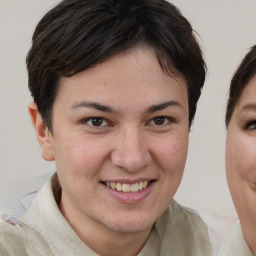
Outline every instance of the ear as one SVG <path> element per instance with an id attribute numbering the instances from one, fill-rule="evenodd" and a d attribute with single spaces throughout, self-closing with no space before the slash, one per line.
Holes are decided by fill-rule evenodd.
<path id="1" fill-rule="evenodd" d="M 28 106 L 28 111 L 30 115 L 31 120 L 35 130 L 37 138 L 42 150 L 42 157 L 47 161 L 51 161 L 55 160 L 55 159 L 52 146 L 52 137 L 51 133 L 46 125 L 43 121 L 41 116 L 37 108 L 37 106 L 34 102 L 30 102 Z"/>

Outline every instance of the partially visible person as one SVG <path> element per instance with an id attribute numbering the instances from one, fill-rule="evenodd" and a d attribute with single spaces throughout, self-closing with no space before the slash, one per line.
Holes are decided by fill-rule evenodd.
<path id="1" fill-rule="evenodd" d="M 232 198 L 239 217 L 239 221 L 235 223 L 227 233 L 222 242 L 219 253 L 220 256 L 247 256 L 256 255 L 256 44 L 250 50 L 244 58 L 234 75 L 231 82 L 227 107 L 226 116 L 227 137 L 226 144 L 226 167 L 227 179 Z"/>
<path id="2" fill-rule="evenodd" d="M 181 182 L 187 155 L 189 130 L 192 123 L 205 78 L 205 64 L 201 50 L 194 36 L 192 27 L 175 6 L 163 0 L 64 0 L 44 16 L 35 30 L 32 47 L 27 58 L 29 78 L 29 87 L 35 102 L 29 104 L 29 111 L 42 152 L 43 158 L 48 161 L 56 160 L 57 172 L 51 176 L 38 193 L 31 207 L 24 216 L 17 220 L 6 216 L 0 225 L 0 254 L 5 255 L 33 256 L 68 255 L 83 256 L 87 255 L 116 256 L 163 256 L 167 255 L 212 256 L 207 227 L 197 213 L 178 204 L 172 199 Z"/>

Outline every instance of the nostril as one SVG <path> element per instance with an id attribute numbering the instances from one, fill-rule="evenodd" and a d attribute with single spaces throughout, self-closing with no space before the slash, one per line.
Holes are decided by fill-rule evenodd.
<path id="1" fill-rule="evenodd" d="M 111 159 L 112 163 L 120 168 L 130 171 L 138 172 L 139 171 L 145 168 L 150 162 L 150 156 L 145 155 L 147 154 L 139 155 L 133 155 L 129 154 L 113 153 L 111 157 Z"/>

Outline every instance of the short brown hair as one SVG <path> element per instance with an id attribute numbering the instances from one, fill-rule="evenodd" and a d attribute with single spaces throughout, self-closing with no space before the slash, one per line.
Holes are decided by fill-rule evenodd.
<path id="1" fill-rule="evenodd" d="M 58 84 L 60 76 L 69 77 L 105 61 L 112 56 L 133 47 L 140 45 L 149 45 L 154 50 L 163 71 L 173 75 L 181 74 L 186 80 L 188 89 L 189 113 L 189 122 L 191 126 L 196 110 L 197 103 L 205 80 L 206 67 L 201 50 L 197 42 L 191 25 L 175 6 L 164 0 L 64 0 L 51 10 L 41 19 L 34 32 L 32 46 L 27 57 L 27 65 L 29 80 L 29 86 L 32 96 L 45 123 L 51 130 L 51 114 L 54 101 L 58 91 Z"/>

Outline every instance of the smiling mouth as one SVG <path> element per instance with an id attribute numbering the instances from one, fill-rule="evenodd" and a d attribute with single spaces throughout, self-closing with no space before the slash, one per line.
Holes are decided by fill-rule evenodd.
<path id="1" fill-rule="evenodd" d="M 127 193 L 135 193 L 143 190 L 149 186 L 155 180 L 150 180 L 152 181 L 143 181 L 131 184 L 122 183 L 108 182 L 100 182 L 102 183 L 108 187 L 117 191 Z"/>

